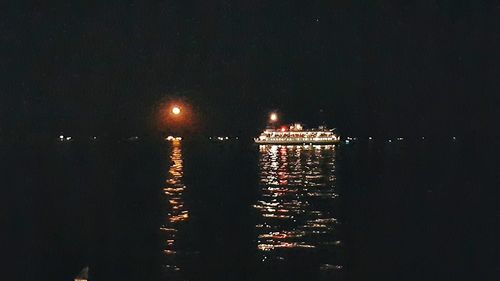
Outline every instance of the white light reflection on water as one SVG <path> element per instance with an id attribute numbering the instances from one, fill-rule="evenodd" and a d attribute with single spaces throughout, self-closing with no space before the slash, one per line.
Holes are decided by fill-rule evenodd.
<path id="1" fill-rule="evenodd" d="M 167 274 L 180 271 L 181 269 L 177 263 L 175 257 L 178 255 L 177 244 L 178 233 L 180 229 L 189 219 L 189 212 L 185 205 L 184 198 L 184 194 L 186 187 L 183 181 L 183 163 L 181 146 L 181 142 L 177 140 L 172 141 L 170 157 L 171 164 L 169 168 L 166 181 L 166 185 L 163 189 L 167 212 L 165 220 L 160 229 L 162 231 L 164 239 L 163 240 L 162 249 L 165 257 L 165 261 L 163 267 Z"/>
<path id="2" fill-rule="evenodd" d="M 289 253 L 300 251 L 335 252 L 341 244 L 337 229 L 339 225 L 336 211 L 337 199 L 335 169 L 335 145 L 309 146 L 259 146 L 260 185 L 261 196 L 254 206 L 262 217 L 256 226 L 258 235 L 257 240 L 257 246 L 261 253 L 263 261 L 275 259 L 283 260 Z M 322 265 L 337 264 L 335 260 L 325 257 Z M 341 266 L 335 266 L 334 269 L 339 270 Z"/>

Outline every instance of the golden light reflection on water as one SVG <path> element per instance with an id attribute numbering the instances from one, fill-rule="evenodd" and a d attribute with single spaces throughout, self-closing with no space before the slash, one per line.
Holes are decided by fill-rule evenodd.
<path id="1" fill-rule="evenodd" d="M 257 241 L 258 249 L 264 254 L 263 261 L 269 257 L 282 258 L 283 251 L 292 250 L 323 250 L 329 247 L 338 247 L 340 243 L 337 234 L 338 221 L 336 217 L 335 208 L 337 195 L 335 181 L 335 146 L 331 145 L 324 146 L 288 146 L 259 146 L 260 187 L 261 193 L 260 199 L 254 206 L 261 215 L 261 220 L 256 226 L 258 234 Z"/>
<path id="2" fill-rule="evenodd" d="M 182 155 L 181 142 L 177 140 L 172 142 L 170 157 L 171 164 L 169 168 L 166 181 L 166 185 L 163 189 L 165 203 L 167 211 L 165 219 L 160 229 L 164 235 L 162 250 L 166 257 L 164 267 L 168 271 L 180 271 L 180 266 L 176 264 L 175 257 L 178 253 L 177 248 L 177 237 L 180 227 L 189 220 L 189 211 L 185 205 L 184 198 L 186 187 L 183 181 L 183 160 Z"/>

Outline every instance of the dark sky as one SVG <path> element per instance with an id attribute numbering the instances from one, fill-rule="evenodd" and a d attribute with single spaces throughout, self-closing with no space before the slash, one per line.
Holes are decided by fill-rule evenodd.
<path id="1" fill-rule="evenodd" d="M 279 110 L 285 121 L 302 121 L 314 126 L 322 120 L 339 129 L 343 135 L 467 135 L 481 132 L 492 119 L 498 105 L 500 40 L 500 4 L 489 1 L 420 1 L 165 1 L 147 5 L 139 1 L 116 4 L 89 4 L 85 1 L 70 1 L 57 5 L 32 4 L 24 6 L 14 3 L 4 9 L 1 24 L 3 89 L 0 110 L 2 134 L 21 134 L 49 135 L 63 131 L 73 134 L 125 134 L 142 133 L 151 125 L 154 108 L 163 100 L 179 98 L 192 105 L 199 121 L 199 128 L 207 133 L 228 133 L 253 134 L 261 129 L 270 109 Z"/>

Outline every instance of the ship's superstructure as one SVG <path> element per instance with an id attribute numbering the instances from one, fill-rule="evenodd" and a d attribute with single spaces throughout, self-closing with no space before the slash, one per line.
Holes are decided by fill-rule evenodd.
<path id="1" fill-rule="evenodd" d="M 328 144 L 337 143 L 340 141 L 340 137 L 334 132 L 334 129 L 330 129 L 324 126 L 314 129 L 304 129 L 300 123 L 296 123 L 289 126 L 282 126 L 277 128 L 273 127 L 269 127 L 264 130 L 259 137 L 254 139 L 255 143 L 262 144 Z"/>

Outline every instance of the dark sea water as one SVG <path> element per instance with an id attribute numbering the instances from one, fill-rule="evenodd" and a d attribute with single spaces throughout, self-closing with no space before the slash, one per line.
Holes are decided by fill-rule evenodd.
<path id="1" fill-rule="evenodd" d="M 496 280 L 500 273 L 498 240 L 500 214 L 495 207 L 499 198 L 487 191 L 499 186 L 489 175 L 497 173 L 495 168 L 486 169 L 483 156 L 475 143 L 447 140 L 421 141 L 368 141 L 332 146 L 259 146 L 239 141 L 215 142 L 195 142 L 183 141 L 166 143 L 134 142 L 78 142 L 37 145 L 3 145 L 3 183 L 6 245 L 5 280 L 71 280 L 84 266 L 89 266 L 91 280 Z"/>

